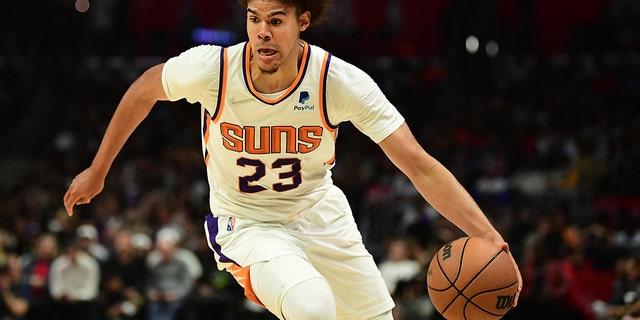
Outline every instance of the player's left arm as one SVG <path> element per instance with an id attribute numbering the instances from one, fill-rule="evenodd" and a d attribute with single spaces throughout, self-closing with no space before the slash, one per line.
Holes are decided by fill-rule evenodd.
<path id="1" fill-rule="evenodd" d="M 88 204 L 92 198 L 101 192 L 104 186 L 104 181 L 113 162 L 127 140 L 140 123 L 145 119 L 158 100 L 168 100 L 162 84 L 161 75 L 165 63 L 161 63 L 148 69 L 131 84 L 121 99 L 111 119 L 98 149 L 90 166 L 75 177 L 72 181 L 63 198 L 64 204 L 69 216 L 73 215 L 73 206 L 80 204 Z"/>
<path id="2" fill-rule="evenodd" d="M 432 205 L 436 210 L 468 235 L 485 238 L 497 244 L 509 253 L 517 272 L 519 282 L 518 295 L 522 287 L 522 278 L 519 270 L 509 250 L 508 245 L 500 234 L 493 226 L 472 197 L 448 169 L 425 151 L 415 138 L 405 122 L 388 137 L 381 141 L 379 145 L 388 157 L 412 182 L 416 188 L 428 203 Z M 517 296 L 514 300 L 514 307 L 517 303 Z"/>

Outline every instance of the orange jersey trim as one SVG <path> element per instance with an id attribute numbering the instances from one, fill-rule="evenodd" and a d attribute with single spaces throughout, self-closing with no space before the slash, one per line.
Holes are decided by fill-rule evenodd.
<path id="1" fill-rule="evenodd" d="M 323 61 L 321 71 L 320 88 L 319 86 L 320 103 L 321 105 L 319 109 L 321 113 L 321 117 L 324 127 L 333 134 L 334 143 L 337 139 L 338 126 L 332 125 L 329 120 L 327 112 L 326 101 L 326 92 L 328 71 L 330 63 L 331 57 L 330 53 L 326 52 Z M 331 164 L 335 162 L 336 156 L 334 152 L 333 156 L 324 164 Z"/>
<path id="2" fill-rule="evenodd" d="M 210 157 L 210 155 L 208 149 L 207 144 L 209 140 L 211 131 L 211 117 L 208 111 L 204 109 L 203 120 L 202 136 L 204 148 L 204 158 L 205 164 L 208 164 Z"/>
<path id="3" fill-rule="evenodd" d="M 250 67 L 251 55 L 251 46 L 248 41 L 245 46 L 244 63 L 243 71 L 245 83 L 248 89 L 253 96 L 264 103 L 271 105 L 274 105 L 282 101 L 292 94 L 295 91 L 302 81 L 306 72 L 309 60 L 310 51 L 308 43 L 302 41 L 303 47 L 303 52 L 301 65 L 296 78 L 292 84 L 282 95 L 275 99 L 268 99 L 262 96 L 254 87 L 251 77 Z"/>
<path id="4" fill-rule="evenodd" d="M 204 139 L 204 143 L 207 144 L 210 136 L 211 117 L 207 114 L 209 113 L 205 113 L 204 119 L 205 123 L 205 127 L 203 139 Z"/>

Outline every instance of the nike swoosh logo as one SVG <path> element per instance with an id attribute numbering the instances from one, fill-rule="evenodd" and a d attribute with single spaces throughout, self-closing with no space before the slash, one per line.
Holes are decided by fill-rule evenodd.
<path id="1" fill-rule="evenodd" d="M 235 100 L 231 99 L 232 100 L 228 100 L 228 104 L 231 105 L 235 105 L 247 102 L 252 101 L 251 99 Z"/>

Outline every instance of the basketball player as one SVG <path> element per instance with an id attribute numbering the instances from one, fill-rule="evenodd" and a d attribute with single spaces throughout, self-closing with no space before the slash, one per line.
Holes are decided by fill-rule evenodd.
<path id="1" fill-rule="evenodd" d="M 345 196 L 332 182 L 330 171 L 335 162 L 335 143 L 339 123 L 348 121 L 381 147 L 394 164 L 407 175 L 426 200 L 468 235 L 486 238 L 498 244 L 508 252 L 508 246 L 470 196 L 447 169 L 423 150 L 398 112 L 370 77 L 356 67 L 301 39 L 299 34 L 324 17 L 332 0 L 246 0 L 239 2 L 246 7 L 248 42 L 224 48 L 212 45 L 198 46 L 149 69 L 136 80 L 124 95 L 115 112 L 92 164 L 73 180 L 64 198 L 65 207 L 71 216 L 74 205 L 87 203 L 102 190 L 105 177 L 116 155 L 130 135 L 158 100 L 185 100 L 201 104 L 202 150 L 210 186 L 210 213 L 204 221 L 205 231 L 219 267 L 231 273 L 244 288 L 246 296 L 267 309 L 281 319 L 392 319 L 393 302 L 372 257 L 365 248 Z"/>

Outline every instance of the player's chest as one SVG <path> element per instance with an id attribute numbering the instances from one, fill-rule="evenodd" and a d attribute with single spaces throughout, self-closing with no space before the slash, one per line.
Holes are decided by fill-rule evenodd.
<path id="1" fill-rule="evenodd" d="M 229 92 L 225 97 L 220 119 L 235 122 L 239 124 L 243 122 L 245 123 L 271 125 L 281 125 L 292 124 L 290 125 L 316 123 L 322 120 L 323 106 L 321 97 L 311 88 L 302 87 L 292 92 L 285 97 L 277 97 L 270 99 L 263 97 L 257 97 L 253 94 L 249 92 Z"/>

